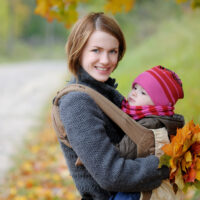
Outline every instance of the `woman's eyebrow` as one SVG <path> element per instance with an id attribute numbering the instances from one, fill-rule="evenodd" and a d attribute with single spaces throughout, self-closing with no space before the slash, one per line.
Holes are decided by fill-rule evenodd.
<path id="1" fill-rule="evenodd" d="M 95 48 L 104 49 L 104 47 L 93 45 L 95 46 L 91 46 L 91 48 Z M 117 46 L 115 47 L 109 48 L 111 51 L 113 49 L 118 50 L 119 47 Z"/>

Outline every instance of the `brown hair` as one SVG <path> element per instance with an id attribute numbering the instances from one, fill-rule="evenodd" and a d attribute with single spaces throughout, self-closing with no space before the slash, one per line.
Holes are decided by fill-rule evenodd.
<path id="1" fill-rule="evenodd" d="M 105 15 L 105 14 L 101 12 L 99 13 L 90 13 L 76 22 L 68 38 L 68 40 L 66 46 L 66 50 L 68 63 L 68 67 L 71 73 L 75 75 L 76 76 L 80 67 L 80 62 L 79 62 L 83 49 L 89 38 L 92 33 L 96 30 L 98 30 L 106 32 L 110 34 L 116 38 L 119 42 L 119 51 L 118 62 L 121 60 L 124 54 L 126 49 L 126 45 L 125 41 L 124 36 L 118 24 L 114 19 L 110 17 Z"/>

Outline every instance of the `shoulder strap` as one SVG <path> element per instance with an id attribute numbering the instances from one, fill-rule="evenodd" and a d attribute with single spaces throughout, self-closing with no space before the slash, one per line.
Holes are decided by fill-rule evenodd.
<path id="1" fill-rule="evenodd" d="M 140 144 L 143 139 L 143 135 L 144 136 L 150 131 L 136 122 L 114 104 L 98 92 L 86 86 L 78 84 L 72 84 L 67 86 L 59 92 L 58 93 L 54 100 L 53 105 L 52 115 L 53 123 L 54 128 L 61 142 L 62 142 L 68 146 L 71 147 L 67 138 L 67 135 L 64 128 L 60 118 L 58 103 L 59 99 L 64 95 L 72 91 L 77 91 L 84 92 L 91 96 L 91 97 L 103 111 L 106 115 L 110 117 L 131 139 L 133 141 L 137 144 Z"/>

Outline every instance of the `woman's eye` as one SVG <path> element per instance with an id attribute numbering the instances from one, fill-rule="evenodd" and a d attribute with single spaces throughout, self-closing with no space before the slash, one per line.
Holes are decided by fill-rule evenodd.
<path id="1" fill-rule="evenodd" d="M 93 49 L 90 51 L 97 53 L 100 51 L 97 49 Z"/>
<path id="2" fill-rule="evenodd" d="M 112 54 L 116 54 L 117 52 L 117 50 L 111 50 L 110 53 Z"/>

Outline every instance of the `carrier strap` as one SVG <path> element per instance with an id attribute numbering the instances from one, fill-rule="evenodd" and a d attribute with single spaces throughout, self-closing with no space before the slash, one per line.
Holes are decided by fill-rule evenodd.
<path id="1" fill-rule="evenodd" d="M 153 152 L 152 152 L 155 146 L 154 137 L 153 132 L 150 130 L 144 127 L 138 123 L 125 113 L 113 103 L 98 92 L 93 89 L 83 85 L 77 84 L 72 84 L 65 87 L 60 91 L 58 92 L 56 97 L 54 99 L 52 111 L 52 119 L 54 128 L 60 141 L 62 142 L 69 147 L 71 147 L 70 143 L 69 143 L 65 129 L 60 119 L 59 107 L 58 103 L 60 98 L 68 93 L 73 91 L 77 91 L 86 93 L 93 99 L 103 112 L 121 128 L 130 138 L 137 146 L 137 155 L 141 157 L 142 157 L 155 153 Z"/>

